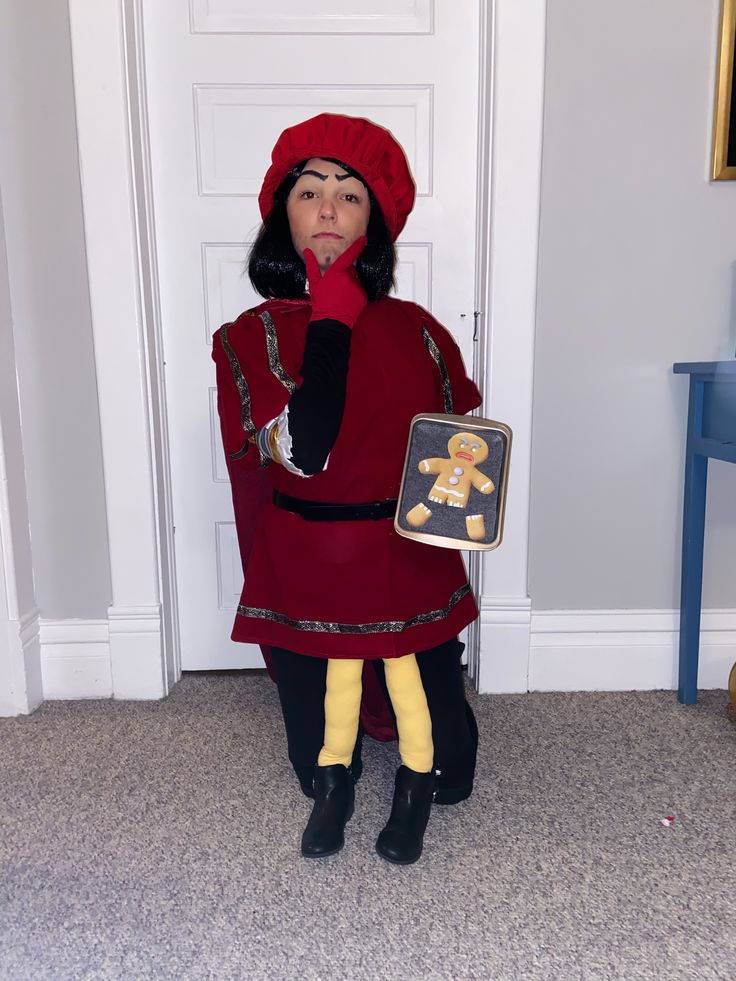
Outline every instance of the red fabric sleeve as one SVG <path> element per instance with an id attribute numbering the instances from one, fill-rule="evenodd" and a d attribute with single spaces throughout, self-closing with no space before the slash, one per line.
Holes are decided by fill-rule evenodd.
<path id="1" fill-rule="evenodd" d="M 430 314 L 422 308 L 417 306 L 423 322 L 442 355 L 449 376 L 453 397 L 453 414 L 464 415 L 481 405 L 482 399 L 477 387 L 467 374 L 460 349 L 449 331 L 444 327 Z"/>
<path id="2" fill-rule="evenodd" d="M 212 357 L 215 363 L 219 414 L 223 446 L 229 469 L 254 470 L 260 467 L 260 455 L 256 446 L 249 442 L 249 438 L 281 412 L 289 400 L 290 393 L 274 375 L 269 366 L 264 327 L 260 317 L 252 313 L 244 313 L 233 323 L 222 326 L 213 336 Z"/>
<path id="3" fill-rule="evenodd" d="M 248 434 L 244 431 L 241 420 L 241 404 L 239 394 L 222 344 L 221 327 L 213 337 L 212 356 L 216 366 L 217 403 L 222 442 L 227 465 L 230 471 L 233 457 L 243 452 L 243 456 L 237 460 L 239 467 L 246 469 L 257 468 L 260 462 L 257 449 L 253 446 L 248 447 Z"/>

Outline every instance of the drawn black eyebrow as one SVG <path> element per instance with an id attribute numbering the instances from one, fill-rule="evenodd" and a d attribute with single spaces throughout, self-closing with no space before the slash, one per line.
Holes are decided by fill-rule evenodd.
<path id="1" fill-rule="evenodd" d="M 314 176 L 323 181 L 327 180 L 329 175 L 323 174 L 311 169 L 304 169 L 299 176 L 310 175 Z M 350 178 L 352 175 L 348 173 L 343 174 L 335 174 L 337 181 L 343 181 Z"/>

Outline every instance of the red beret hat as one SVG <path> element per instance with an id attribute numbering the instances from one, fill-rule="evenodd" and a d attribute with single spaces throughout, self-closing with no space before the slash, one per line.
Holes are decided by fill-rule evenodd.
<path id="1" fill-rule="evenodd" d="M 258 200 L 262 219 L 266 217 L 272 208 L 274 192 L 296 164 L 312 158 L 332 158 L 347 164 L 362 176 L 379 202 L 386 224 L 393 239 L 398 237 L 414 204 L 415 186 L 403 149 L 388 130 L 366 119 L 323 113 L 286 129 L 278 139 L 272 153 L 272 163 L 266 174 Z"/>

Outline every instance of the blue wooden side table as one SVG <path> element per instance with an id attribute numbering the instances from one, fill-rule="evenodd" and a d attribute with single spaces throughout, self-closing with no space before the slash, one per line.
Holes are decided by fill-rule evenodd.
<path id="1" fill-rule="evenodd" d="M 702 585 L 703 553 L 706 500 L 707 466 L 710 458 L 736 463 L 736 360 L 699 363 L 675 363 L 674 373 L 689 374 L 690 379 L 685 474 L 682 550 L 678 700 L 684 704 L 695 704 L 697 700 L 697 683 Z"/>

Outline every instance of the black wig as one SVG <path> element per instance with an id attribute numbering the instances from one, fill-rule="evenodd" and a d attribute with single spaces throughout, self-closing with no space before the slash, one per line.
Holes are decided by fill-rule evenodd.
<path id="1" fill-rule="evenodd" d="M 272 209 L 262 224 L 248 256 L 248 274 L 255 290 L 265 298 L 296 299 L 303 297 L 306 289 L 306 269 L 303 261 L 294 248 L 291 237 L 286 206 L 288 196 L 306 164 L 306 159 L 293 168 L 275 192 Z M 368 242 L 355 263 L 357 274 L 370 302 L 387 295 L 393 286 L 396 257 L 395 248 L 377 200 L 361 175 L 343 162 L 326 157 L 366 185 L 371 206 L 366 234 Z"/>

